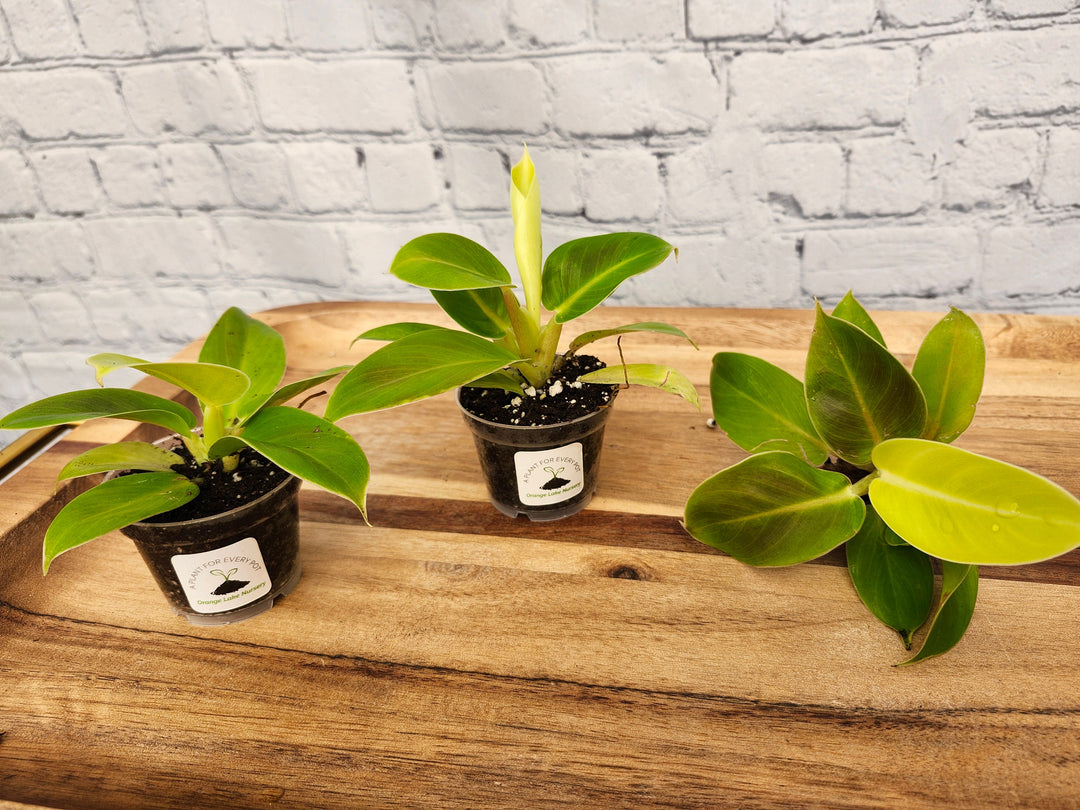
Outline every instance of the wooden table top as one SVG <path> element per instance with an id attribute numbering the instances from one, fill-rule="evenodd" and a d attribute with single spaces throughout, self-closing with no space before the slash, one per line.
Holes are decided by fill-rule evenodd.
<path id="1" fill-rule="evenodd" d="M 650 389 L 623 393 L 608 424 L 598 493 L 587 511 L 559 522 L 535 524 L 502 516 L 488 504 L 471 440 L 450 396 L 345 420 L 372 460 L 369 528 L 349 503 L 306 485 L 301 494 L 303 579 L 273 610 L 241 624 L 201 629 L 172 614 L 130 542 L 117 532 L 62 556 L 43 579 L 39 561 L 43 527 L 79 482 L 53 493 L 56 471 L 86 446 L 130 435 L 132 423 L 109 422 L 77 428 L 0 489 L 0 807 L 201 808 L 655 806 L 682 807 L 1080 807 L 1080 554 L 1017 569 L 983 568 L 976 614 L 964 640 L 946 656 L 904 669 L 902 643 L 860 605 L 838 555 L 789 569 L 750 569 L 692 540 L 679 525 L 683 504 L 696 483 L 745 455 L 720 432 L 706 428 L 709 365 L 715 350 L 740 350 L 766 357 L 799 376 L 812 324 L 811 311 L 609 308 L 596 310 L 579 322 L 587 329 L 653 319 L 674 323 L 697 340 L 700 350 L 657 336 L 633 335 L 623 340 L 628 362 L 669 362 L 697 383 L 706 411 Z M 975 423 L 956 444 L 1027 467 L 1080 494 L 1080 318 L 976 314 L 988 344 L 987 380 Z M 435 318 L 429 305 L 336 303 L 290 307 L 263 314 L 288 340 L 293 378 L 361 358 L 371 345 L 348 346 L 355 334 L 381 323 Z M 875 313 L 886 339 L 907 363 L 939 313 Z M 153 381 L 139 387 L 168 394 L 168 387 Z M 615 360 L 612 341 L 597 352 Z"/>

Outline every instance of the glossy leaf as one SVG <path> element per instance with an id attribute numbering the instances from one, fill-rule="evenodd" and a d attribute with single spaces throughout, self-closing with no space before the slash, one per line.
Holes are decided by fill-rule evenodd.
<path id="1" fill-rule="evenodd" d="M 974 612 L 978 591 L 978 572 L 976 566 L 953 563 L 945 561 L 942 565 L 942 590 L 937 610 L 919 652 L 900 665 L 909 665 L 945 653 L 956 645 L 966 632 Z"/>
<path id="2" fill-rule="evenodd" d="M 198 495 L 198 485 L 180 474 L 170 472 L 150 472 L 110 479 L 79 495 L 62 508 L 50 525 L 46 533 L 43 546 L 43 571 L 47 573 L 52 562 L 58 555 L 109 532 L 183 505 Z"/>
<path id="3" fill-rule="evenodd" d="M 865 506 L 844 475 L 815 469 L 789 453 L 771 452 L 755 455 L 714 475 L 697 487 L 688 500 L 685 511 L 685 526 L 691 535 L 745 563 L 758 566 L 779 566 L 796 564 L 819 557 L 851 538 L 863 522 Z"/>
<path id="4" fill-rule="evenodd" d="M 700 398 L 692 382 L 680 372 L 672 368 L 656 364 L 627 364 L 612 366 L 586 373 L 579 378 L 582 382 L 600 384 L 622 384 L 641 385 L 660 389 L 666 392 L 678 395 L 700 409 Z"/>
<path id="5" fill-rule="evenodd" d="M 985 347 L 981 333 L 976 323 L 962 311 L 952 308 L 949 314 L 936 324 L 924 339 L 915 359 L 912 372 L 927 399 L 928 417 L 921 437 L 949 443 L 963 433 L 972 421 L 982 388 L 985 364 Z"/>
<path id="6" fill-rule="evenodd" d="M 806 362 L 805 386 L 810 418 L 821 438 L 843 459 L 858 466 L 867 466 L 874 446 L 889 438 L 919 436 L 926 421 L 926 404 L 918 385 L 904 366 L 883 346 L 862 330 L 845 321 L 828 315 L 818 305 L 816 322 Z"/>
<path id="7" fill-rule="evenodd" d="M 833 317 L 847 321 L 861 329 L 885 347 L 885 341 L 878 327 L 869 314 L 857 300 L 850 290 L 838 303 L 832 313 Z"/>
<path id="8" fill-rule="evenodd" d="M 794 377 L 778 367 L 761 359 L 741 353 L 721 352 L 714 355 L 710 377 L 710 386 L 713 414 L 718 426 L 738 445 L 748 452 L 783 451 L 795 454 L 813 466 L 820 466 L 829 455 L 829 449 L 818 435 L 810 419 L 803 385 Z"/>
<path id="9" fill-rule="evenodd" d="M 244 372 L 222 365 L 199 362 L 175 362 L 149 363 L 123 355 L 105 353 L 92 356 L 86 361 L 96 369 L 99 380 L 112 371 L 123 367 L 127 367 L 177 386 L 193 394 L 202 402 L 220 406 L 235 402 L 248 390 L 250 383 L 248 376 Z"/>
<path id="10" fill-rule="evenodd" d="M 523 390 L 521 378 L 508 371 L 500 369 L 490 374 L 485 375 L 467 384 L 468 387 L 485 388 L 496 388 L 508 391 L 512 393 L 520 394 Z"/>
<path id="11" fill-rule="evenodd" d="M 238 399 L 217 401 L 200 394 L 199 399 L 203 402 L 224 405 L 223 416 L 226 422 L 233 420 L 242 422 L 268 401 L 283 378 L 286 368 L 286 352 L 283 338 L 275 329 L 249 316 L 236 307 L 230 307 L 217 321 L 206 338 L 199 355 L 200 362 L 222 365 L 238 370 L 247 375 L 249 386 Z"/>
<path id="12" fill-rule="evenodd" d="M 177 403 L 152 394 L 121 388 L 102 388 L 76 391 L 48 397 L 20 408 L 0 419 L 0 429 L 30 429 L 79 422 L 91 419 L 108 417 L 139 421 L 163 427 L 177 433 L 187 433 L 196 426 L 196 419 L 190 410 Z"/>
<path id="13" fill-rule="evenodd" d="M 441 328 L 431 324 L 411 322 L 399 322 L 399 323 L 383 325 L 368 330 L 354 338 L 352 345 L 361 340 L 393 341 L 412 334 L 430 329 Z"/>
<path id="14" fill-rule="evenodd" d="M 432 295 L 441 308 L 457 323 L 472 333 L 488 338 L 499 339 L 513 330 L 500 287 L 483 289 L 452 291 L 432 291 Z"/>
<path id="15" fill-rule="evenodd" d="M 888 538 L 895 535 L 870 507 L 859 531 L 845 546 L 848 570 L 854 586 L 861 600 L 871 613 L 883 623 L 901 634 L 906 647 L 910 649 L 912 634 L 925 622 L 933 605 L 934 573 L 931 557 L 909 545 L 894 545 Z"/>
<path id="16" fill-rule="evenodd" d="M 438 394 L 468 383 L 518 360 L 516 355 L 480 337 L 455 330 L 439 328 L 410 335 L 378 349 L 351 369 L 341 380 L 332 394 L 326 408 L 326 416 L 332 423 L 348 415 L 392 407 Z"/>
<path id="17" fill-rule="evenodd" d="M 883 520 L 898 534 L 912 545 L 937 558 L 961 563 L 1006 565 L 1036 562 L 1055 557 L 1080 545 L 1080 501 L 1058 485 L 1027 470 L 945 444 L 916 439 L 886 441 L 875 449 L 872 457 L 880 476 L 870 484 L 869 497 Z"/>
<path id="18" fill-rule="evenodd" d="M 456 290 L 506 286 L 513 284 L 508 271 L 491 252 L 474 241 L 460 235 L 445 233 L 432 233 L 413 239 L 399 250 L 390 267 L 390 272 L 408 283 L 434 290 Z"/>
<path id="19" fill-rule="evenodd" d="M 568 348 L 568 353 L 574 353 L 587 344 L 609 337 L 632 333 L 646 332 L 666 335 L 685 339 L 697 349 L 697 344 L 682 330 L 668 324 L 659 322 L 640 322 L 614 328 L 597 330 L 582 333 L 571 341 Z"/>
<path id="20" fill-rule="evenodd" d="M 583 315 L 605 300 L 626 279 L 654 268 L 662 263 L 676 248 L 660 238 L 648 234 L 624 232 L 580 238 L 560 245 L 548 257 L 543 270 L 543 303 L 559 323 L 564 323 Z"/>
<path id="21" fill-rule="evenodd" d="M 282 405 L 295 397 L 329 381 L 348 370 L 351 366 L 338 366 L 316 375 L 287 384 L 278 389 L 266 402 L 263 407 Z"/>
<path id="22" fill-rule="evenodd" d="M 523 148 L 522 158 L 511 170 L 510 204 L 514 228 L 514 251 L 519 273 L 523 284 L 527 309 L 530 318 L 538 327 L 541 315 L 542 275 L 541 206 L 539 183 L 534 166 L 529 156 L 527 148 Z"/>
<path id="23" fill-rule="evenodd" d="M 238 438 L 289 473 L 352 501 L 366 518 L 366 490 L 370 473 L 368 462 L 361 448 L 348 432 L 324 419 L 310 413 L 293 408 L 267 406 L 251 418 Z"/>
<path id="24" fill-rule="evenodd" d="M 95 447 L 80 454 L 68 462 L 57 476 L 60 480 L 111 471 L 130 470 L 157 471 L 161 472 L 170 471 L 172 466 L 185 463 L 182 457 L 164 448 L 145 442 L 119 442 L 112 444 Z"/>

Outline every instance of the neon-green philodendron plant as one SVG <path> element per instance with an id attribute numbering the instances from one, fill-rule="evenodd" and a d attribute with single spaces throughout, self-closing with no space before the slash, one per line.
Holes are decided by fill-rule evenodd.
<path id="1" fill-rule="evenodd" d="M 284 342 L 279 332 L 232 307 L 221 316 L 205 340 L 197 362 L 148 362 L 134 357 L 108 353 L 88 358 L 100 385 L 108 372 L 128 367 L 178 386 L 197 398 L 202 424 L 194 411 L 172 400 L 131 389 L 102 387 L 59 394 L 25 406 L 0 419 L 0 429 L 33 429 L 103 418 L 119 418 L 158 426 L 176 433 L 200 469 L 220 459 L 226 472 L 236 467 L 239 450 L 248 446 L 287 472 L 353 501 L 364 515 L 369 468 L 364 452 L 350 434 L 325 419 L 284 402 L 343 373 L 343 367 L 279 387 L 287 366 Z M 44 572 L 59 554 L 109 532 L 182 506 L 198 496 L 200 482 L 172 470 L 185 459 L 171 451 L 150 443 L 130 441 L 92 448 L 69 461 L 59 474 L 59 480 L 105 472 L 135 470 L 134 474 L 109 478 L 65 504 L 47 529 L 43 549 Z"/>
<path id="2" fill-rule="evenodd" d="M 691 495 L 685 507 L 685 526 L 692 536 L 752 566 L 784 566 L 811 560 L 844 544 L 849 574 L 862 603 L 883 623 L 899 632 L 909 651 L 916 631 L 928 625 L 919 650 L 904 663 L 914 663 L 948 651 L 962 638 L 973 614 L 978 587 L 977 565 L 1011 565 L 1043 561 L 1080 546 L 1080 501 L 1063 488 L 1027 470 L 950 445 L 970 425 L 982 387 L 986 351 L 980 330 L 971 318 L 954 307 L 925 337 L 910 371 L 887 349 L 879 328 L 850 292 L 829 315 L 818 304 L 803 382 L 760 358 L 726 351 L 715 355 L 709 381 L 716 424 L 751 456 L 705 480 Z M 941 569 L 941 590 L 934 605 L 934 560 Z"/>
<path id="3" fill-rule="evenodd" d="M 326 415 L 335 421 L 347 415 L 384 409 L 433 396 L 466 385 L 502 388 L 516 393 L 542 387 L 565 358 L 598 339 L 635 332 L 653 332 L 690 340 L 681 330 L 663 323 L 640 323 L 585 333 L 572 340 L 563 356 L 557 353 L 564 324 L 600 305 L 624 280 L 658 266 L 677 249 L 655 235 L 630 232 L 584 237 L 560 245 L 543 261 L 540 227 L 541 219 L 539 183 L 527 149 L 511 173 L 510 201 L 514 225 L 514 250 L 525 302 L 518 300 L 509 271 L 490 251 L 468 238 L 450 233 L 434 233 L 415 238 L 399 249 L 389 271 L 402 280 L 431 291 L 438 305 L 465 331 L 418 323 L 399 323 L 372 329 L 356 338 L 391 341 L 354 366 L 340 381 L 327 404 Z M 699 406 L 696 389 L 682 373 L 665 366 L 650 364 L 624 364 L 591 372 L 579 378 L 584 382 L 614 384 L 628 382 L 656 387 L 679 395 Z"/>

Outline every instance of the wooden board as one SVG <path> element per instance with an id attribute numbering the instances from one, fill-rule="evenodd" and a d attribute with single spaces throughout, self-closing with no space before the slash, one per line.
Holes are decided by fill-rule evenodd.
<path id="1" fill-rule="evenodd" d="M 117 532 L 58 558 L 47 580 L 40 574 L 40 540 L 49 517 L 80 483 L 52 495 L 56 470 L 80 448 L 128 435 L 131 424 L 105 423 L 77 428 L 0 490 L 0 807 L 545 807 L 1080 807 L 1080 554 L 1017 569 L 983 569 L 977 613 L 964 641 L 947 656 L 904 669 L 901 642 L 861 608 L 837 554 L 790 570 L 750 569 L 688 538 L 679 523 L 683 502 L 696 483 L 744 455 L 688 404 L 653 391 L 623 393 L 608 425 L 598 495 L 585 513 L 547 525 L 510 520 L 489 507 L 464 423 L 448 397 L 343 421 L 367 450 L 373 466 L 369 528 L 347 502 L 308 486 L 302 491 L 304 576 L 296 590 L 266 614 L 238 625 L 201 629 L 171 615 L 131 544 Z M 985 395 L 974 425 L 958 444 L 1034 469 L 1080 495 L 1080 319 L 984 314 L 989 360 Z M 753 352 L 800 373 L 813 318 L 809 312 L 604 308 L 582 319 L 586 328 L 665 319 L 693 335 L 701 350 L 644 334 L 623 341 L 628 362 L 667 361 L 689 374 L 706 400 L 709 360 L 718 349 Z M 348 347 L 355 334 L 383 322 L 431 319 L 435 310 L 421 305 L 337 303 L 286 308 L 263 315 L 287 336 L 294 378 L 362 357 L 371 346 Z M 888 343 L 909 361 L 937 313 L 876 313 Z"/>

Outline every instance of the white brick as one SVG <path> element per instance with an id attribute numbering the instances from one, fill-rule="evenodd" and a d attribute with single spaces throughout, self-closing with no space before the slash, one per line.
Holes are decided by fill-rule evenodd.
<path id="1" fill-rule="evenodd" d="M 31 153 L 31 158 L 38 178 L 39 186 L 47 207 L 56 214 L 67 214 L 95 212 L 101 205 L 102 197 L 96 172 L 86 148 L 58 148 Z"/>
<path id="2" fill-rule="evenodd" d="M 219 220 L 219 226 L 226 240 L 225 260 L 232 278 L 269 279 L 281 279 L 297 284 L 314 284 L 340 290 L 346 271 L 344 252 L 331 226 L 317 221 L 291 221 L 230 217 Z"/>
<path id="3" fill-rule="evenodd" d="M 569 135 L 597 135 L 620 136 L 648 133 L 670 134 L 709 131 L 723 107 L 723 94 L 705 55 L 677 53 L 664 56 L 631 53 L 576 56 L 551 60 L 550 75 L 553 97 L 560 101 L 555 107 L 555 126 Z"/>
<path id="4" fill-rule="evenodd" d="M 207 332 L 215 319 L 215 313 L 211 312 L 206 294 L 203 290 L 194 288 L 187 283 L 163 284 L 146 291 L 140 302 L 148 315 L 135 324 L 143 336 L 141 341 L 142 351 L 154 358 L 166 359 L 184 346 Z"/>
<path id="5" fill-rule="evenodd" d="M 882 0 L 882 13 L 888 25 L 906 27 L 952 23 L 971 18 L 974 6 L 969 0 Z"/>
<path id="6" fill-rule="evenodd" d="M 1080 129 L 1057 128 L 1050 131 L 1045 172 L 1038 199 L 1040 205 L 1057 206 L 1080 205 Z"/>
<path id="7" fill-rule="evenodd" d="M 588 39 L 588 6 L 576 0 L 510 0 L 510 29 L 530 45 L 546 46 L 575 43 Z"/>
<path id="8" fill-rule="evenodd" d="M 774 4 L 772 0 L 687 0 L 687 26 L 690 37 L 694 39 L 718 39 L 734 37 L 762 36 L 771 32 L 775 25 Z"/>
<path id="9" fill-rule="evenodd" d="M 3 258 L 5 278 L 28 284 L 59 283 L 90 278 L 94 272 L 94 262 L 84 234 L 79 225 L 70 221 L 55 220 L 27 223 L 4 223 L 0 230 L 0 254 Z"/>
<path id="10" fill-rule="evenodd" d="M 435 10 L 436 30 L 443 46 L 454 49 L 482 50 L 495 48 L 504 43 L 506 29 L 504 0 L 490 0 L 484 3 L 478 3 L 473 0 L 435 0 Z"/>
<path id="11" fill-rule="evenodd" d="M 686 27 L 684 19 L 684 3 L 680 0 L 597 0 L 595 16 L 596 33 L 600 39 L 618 41 L 684 38 Z"/>
<path id="12" fill-rule="evenodd" d="M 288 9 L 293 43 L 302 49 L 317 51 L 322 50 L 329 51 L 362 49 L 370 44 L 371 38 L 363 4 L 352 0 L 289 0 Z"/>
<path id="13" fill-rule="evenodd" d="M 903 227 L 880 227 L 859 229 L 809 232 L 805 236 L 803 262 L 803 288 L 809 295 L 837 298 L 850 289 L 865 297 L 906 296 L 924 298 L 955 294 L 972 286 L 978 270 L 980 257 L 978 234 L 971 228 Z"/>
<path id="14" fill-rule="evenodd" d="M 354 210 L 366 200 L 364 174 L 356 149 L 348 144 L 332 142 L 286 144 L 284 148 L 298 202 L 303 210 L 315 213 Z"/>
<path id="15" fill-rule="evenodd" d="M 82 298 L 75 292 L 67 290 L 52 290 L 30 294 L 29 299 L 30 306 L 40 320 L 46 339 L 60 343 L 71 342 L 73 338 L 82 338 L 93 333 L 92 323 Z"/>
<path id="16" fill-rule="evenodd" d="M 441 198 L 443 182 L 436 169 L 432 147 L 425 143 L 410 144 L 371 144 L 365 148 L 370 197 L 373 210 L 383 212 L 406 212 L 426 210 L 435 206 Z"/>
<path id="17" fill-rule="evenodd" d="M 206 4 L 207 21 L 211 40 L 219 45 L 228 48 L 267 48 L 284 46 L 288 40 L 285 10 L 281 0 L 233 0 L 227 3 L 210 0 Z"/>
<path id="18" fill-rule="evenodd" d="M 481 63 L 448 63 L 427 67 L 424 72 L 430 84 L 439 125 L 448 129 L 463 131 L 506 132 L 536 134 L 547 128 L 546 95 L 542 76 L 535 66 L 520 61 Z"/>
<path id="19" fill-rule="evenodd" d="M 146 348 L 137 341 L 137 322 L 141 320 L 141 308 L 137 306 L 121 306 L 116 289 L 89 289 L 83 295 L 95 334 L 106 344 L 124 347 L 123 351 L 151 360 L 154 359 L 145 355 Z M 122 385 L 118 375 L 108 381 L 110 385 Z"/>
<path id="20" fill-rule="evenodd" d="M 784 30 L 788 35 L 802 39 L 815 39 L 830 35 L 867 33 L 872 28 L 877 12 L 874 0 L 786 0 L 782 5 L 782 21 Z"/>
<path id="21" fill-rule="evenodd" d="M 530 156 L 534 163 L 541 186 L 541 205 L 544 212 L 550 214 L 580 215 L 584 213 L 584 200 L 582 188 L 582 156 L 576 149 L 553 149 L 539 147 L 530 149 Z M 504 181 L 504 206 L 509 206 L 509 177 Z M 517 162 L 520 156 L 516 152 L 508 158 L 511 165 Z"/>
<path id="22" fill-rule="evenodd" d="M 944 201 L 947 206 L 965 209 L 981 206 L 998 205 L 1008 200 L 1009 190 L 1018 187 L 1032 187 L 1038 158 L 1039 135 L 1035 132 L 1025 129 L 995 130 L 973 133 L 960 148 L 953 163 L 943 168 Z"/>
<path id="23" fill-rule="evenodd" d="M 102 57 L 143 55 L 147 49 L 147 36 L 141 24 L 135 0 L 69 0 L 86 50 L 89 55 Z"/>
<path id="24" fill-rule="evenodd" d="M 5 349 L 9 350 L 25 345 L 33 345 L 42 341 L 41 324 L 25 299 L 25 293 L 35 289 L 30 285 L 23 285 L 26 290 L 12 289 L 0 290 L 0 323 L 4 324 L 3 332 Z M 16 383 L 15 378 L 5 377 L 4 394 L 9 394 L 8 383 Z M 0 244 L 3 244 L 3 230 L 0 228 Z M 19 282 L 18 277 L 10 277 L 12 281 Z M 5 355 L 0 352 L 0 359 Z"/>
<path id="25" fill-rule="evenodd" d="M 149 33 L 151 47 L 156 52 L 167 52 L 196 49 L 202 47 L 206 41 L 205 24 L 200 0 L 139 0 L 143 18 Z"/>
<path id="26" fill-rule="evenodd" d="M 674 154 L 667 161 L 667 210 L 673 221 L 683 224 L 705 224 L 756 217 L 764 207 L 760 202 L 766 195 L 761 186 L 763 182 L 762 147 L 754 132 L 723 134 L 700 145 Z"/>
<path id="27" fill-rule="evenodd" d="M 26 158 L 20 152 L 13 150 L 0 150 L 0 211 L 0 215 L 25 215 L 34 213 L 38 208 L 35 178 Z"/>
<path id="28" fill-rule="evenodd" d="M 643 151 L 620 150 L 616 151 L 593 152 L 586 155 L 584 161 L 585 213 L 588 219 L 595 221 L 638 220 L 650 220 L 656 216 L 662 195 L 657 160 L 653 154 Z"/>
<path id="29" fill-rule="evenodd" d="M 875 138 L 854 141 L 850 146 L 848 199 L 847 208 L 849 212 L 865 215 L 912 214 L 929 204 L 934 192 L 930 160 L 916 152 L 911 144 L 895 138 Z"/>
<path id="30" fill-rule="evenodd" d="M 7 32 L 3 26 L 0 26 L 0 64 L 8 62 L 11 58 L 12 54 Z"/>
<path id="31" fill-rule="evenodd" d="M 1076 8 L 1076 0 L 989 0 L 989 10 L 992 15 L 1010 18 L 1019 18 L 1037 16 L 1045 16 L 1065 13 Z"/>
<path id="32" fill-rule="evenodd" d="M 833 143 L 781 143 L 766 146 L 762 154 L 766 190 L 770 197 L 777 197 L 782 202 L 791 201 L 798 207 L 795 213 L 810 217 L 826 217 L 837 216 L 841 209 L 846 172 L 843 154 L 839 146 Z"/>
<path id="33" fill-rule="evenodd" d="M 97 168 L 107 197 L 115 204 L 122 207 L 140 207 L 160 205 L 165 202 L 164 186 L 158 164 L 156 151 L 151 147 L 139 146 L 113 146 L 104 148 L 93 155 L 93 160 Z"/>
<path id="34" fill-rule="evenodd" d="M 275 144 L 260 142 L 219 146 L 218 151 L 226 168 L 229 184 L 235 198 L 242 206 L 266 210 L 280 209 L 289 205 L 292 198 L 287 161 L 281 149 Z"/>
<path id="35" fill-rule="evenodd" d="M 407 65 L 403 60 L 345 60 L 319 63 L 298 59 L 249 60 L 244 64 L 253 81 L 258 105 L 264 125 L 271 130 L 293 132 L 365 132 L 389 134 L 411 131 L 417 124 L 417 115 Z"/>
<path id="36" fill-rule="evenodd" d="M 5 73 L 4 78 L 5 85 L 1 109 L 12 118 L 17 126 L 31 139 L 62 139 L 72 135 L 89 137 L 121 135 L 125 130 L 123 110 L 114 79 L 107 70 L 84 68 L 59 68 L 54 70 Z"/>
<path id="37" fill-rule="evenodd" d="M 176 131 L 186 135 L 203 135 L 209 133 L 241 134 L 251 130 L 254 122 L 252 109 L 247 99 L 241 78 L 229 62 L 184 61 L 150 64 L 122 69 L 120 73 L 123 92 L 131 118 L 140 131 L 153 135 Z"/>
<path id="38" fill-rule="evenodd" d="M 1007 31 L 970 34 L 931 40 L 922 63 L 921 78 L 924 84 L 940 82 L 949 89 L 956 104 L 968 104 L 975 113 L 995 118 L 1016 115 L 1050 114 L 1060 110 L 1080 108 L 1080 28 L 1072 26 L 1060 29 L 1046 28 L 1013 32 Z"/>
<path id="39" fill-rule="evenodd" d="M 185 279 L 211 279 L 219 276 L 218 248 L 209 221 L 198 217 L 161 216 L 157 217 L 132 217 L 89 220 L 85 223 L 100 262 L 98 276 L 105 278 L 114 278 L 134 282 L 168 278 Z"/>
<path id="40" fill-rule="evenodd" d="M 449 147 L 449 160 L 452 195 L 455 207 L 461 210 L 490 209 L 509 211 L 509 189 L 510 179 L 504 165 L 504 156 L 498 149 L 488 146 L 474 146 L 470 144 L 455 144 Z M 543 203 L 543 186 L 541 186 L 541 199 Z"/>
<path id="41" fill-rule="evenodd" d="M 65 57 L 79 53 L 81 45 L 76 27 L 64 0 L 4 0 L 4 10 L 16 50 L 25 58 L 31 60 Z"/>
<path id="42" fill-rule="evenodd" d="M 217 154 L 209 144 L 201 143 L 162 144 L 158 148 L 160 162 L 166 186 L 166 193 L 171 204 L 176 207 L 206 209 L 231 205 L 234 201 L 229 187 L 224 168 Z"/>
<path id="43" fill-rule="evenodd" d="M 371 0 L 372 24 L 375 40 L 384 47 L 413 49 L 430 45 L 434 37 L 434 10 L 429 0 Z"/>
<path id="44" fill-rule="evenodd" d="M 0 394 L 0 413 L 6 414 L 30 402 L 34 399 L 30 384 L 30 376 L 20 359 L 20 354 L 10 352 L 0 352 L 0 375 L 6 382 Z M 3 429 L 0 433 L 0 448 L 7 446 L 20 436 L 20 432 Z M 0 295 L 0 316 L 4 315 L 4 302 Z"/>
<path id="45" fill-rule="evenodd" d="M 1066 294 L 1076 295 L 1080 288 L 1080 223 L 1073 222 L 1054 225 L 1003 227 L 990 231 L 987 241 L 983 287 L 984 292 L 989 298 L 1007 299 L 1025 296 L 1062 296 Z"/>
<path id="46" fill-rule="evenodd" d="M 917 62 L 914 51 L 904 46 L 894 49 L 871 46 L 852 46 L 844 49 L 813 51 L 792 51 L 781 53 L 746 52 L 734 58 L 730 66 L 731 109 L 765 129 L 855 128 L 871 125 L 896 125 L 903 119 L 907 100 L 915 82 Z"/>
<path id="47" fill-rule="evenodd" d="M 75 351 L 58 350 L 54 348 L 50 351 L 26 351 L 20 356 L 33 382 L 34 398 L 49 396 L 74 390 L 95 388 L 93 372 L 86 364 L 86 357 L 97 348 L 91 350 Z M 60 316 L 46 309 L 48 301 L 38 304 L 45 310 L 43 317 L 52 319 Z M 68 342 L 86 338 L 86 333 L 74 333 L 66 335 Z M 89 328 L 89 319 L 83 315 L 83 320 Z"/>

